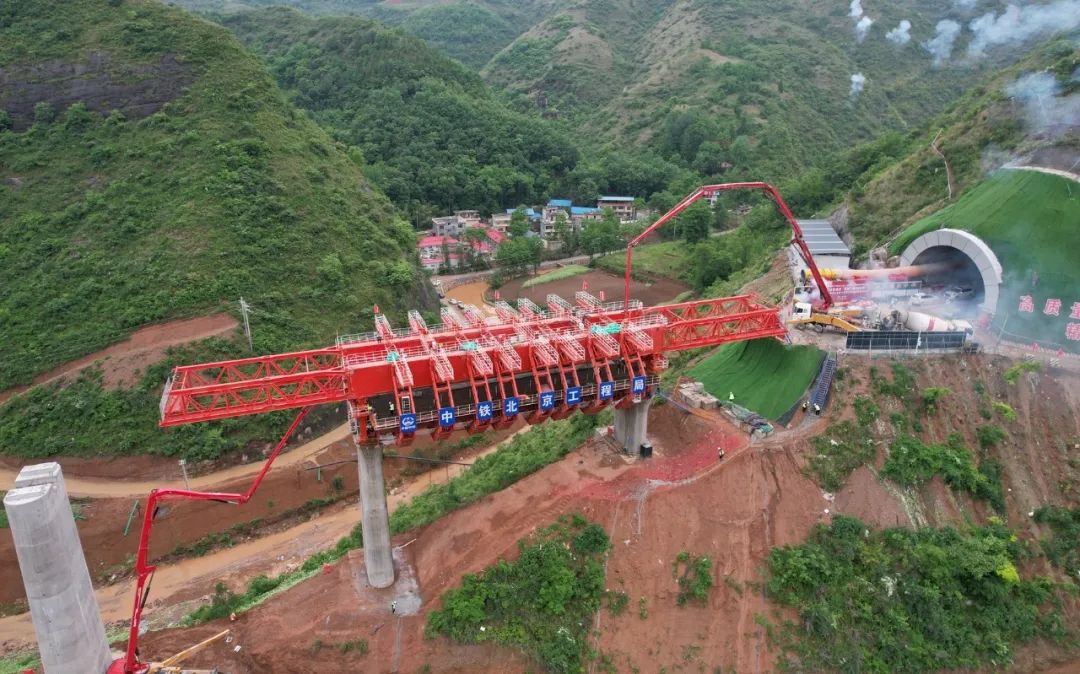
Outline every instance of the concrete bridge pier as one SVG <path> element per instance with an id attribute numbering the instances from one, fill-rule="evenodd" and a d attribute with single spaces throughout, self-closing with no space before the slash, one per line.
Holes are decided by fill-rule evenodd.
<path id="1" fill-rule="evenodd" d="M 639 454 L 641 445 L 646 442 L 647 424 L 648 413 L 652 398 L 645 398 L 639 402 L 634 403 L 626 408 L 614 408 L 614 422 L 615 440 L 630 454 Z"/>
<path id="2" fill-rule="evenodd" d="M 395 578 L 385 486 L 382 467 L 383 451 L 380 445 L 358 445 L 357 449 L 363 532 L 363 547 L 367 577 L 370 584 L 376 588 L 385 588 L 393 585 Z"/>
<path id="3" fill-rule="evenodd" d="M 23 468 L 16 479 L 15 488 L 3 497 L 26 592 L 44 670 L 50 674 L 103 674 L 111 664 L 111 657 L 102 622 L 59 463 L 46 463 Z"/>

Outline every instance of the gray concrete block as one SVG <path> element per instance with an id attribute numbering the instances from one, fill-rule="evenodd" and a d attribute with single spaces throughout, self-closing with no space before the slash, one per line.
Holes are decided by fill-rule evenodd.
<path id="1" fill-rule="evenodd" d="M 647 398 L 640 402 L 635 403 L 624 409 L 616 408 L 614 412 L 615 439 L 628 453 L 635 454 L 640 453 L 640 447 L 646 440 L 648 411 L 652 400 Z"/>
<path id="2" fill-rule="evenodd" d="M 59 464 L 52 463 L 25 467 L 16 480 L 16 488 L 5 495 L 4 502 L 29 603 L 45 674 L 102 674 L 109 666 L 111 658 L 101 618 Z"/>

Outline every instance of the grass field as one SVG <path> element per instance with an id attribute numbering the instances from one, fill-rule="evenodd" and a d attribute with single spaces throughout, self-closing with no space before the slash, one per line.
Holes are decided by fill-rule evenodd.
<path id="1" fill-rule="evenodd" d="M 543 284 L 561 280 L 583 274 L 591 271 L 587 266 L 572 264 L 545 273 L 524 282 L 522 288 L 528 288 Z"/>
<path id="2" fill-rule="evenodd" d="M 644 245 L 635 248 L 632 263 L 634 278 L 649 278 L 662 277 L 686 281 L 686 275 L 689 270 L 689 258 L 687 254 L 691 247 L 683 241 L 671 241 Z M 596 267 L 618 274 L 623 274 L 625 270 L 625 251 L 619 251 L 596 259 Z"/>
<path id="3" fill-rule="evenodd" d="M 809 346 L 788 347 L 773 339 L 761 339 L 726 345 L 690 370 L 689 376 L 704 383 L 706 391 L 725 401 L 734 392 L 736 403 L 755 411 L 770 419 L 777 419 L 795 404 L 816 375 L 824 356 L 822 351 Z"/>
<path id="4" fill-rule="evenodd" d="M 1077 269 L 1077 251 L 1080 246 L 1080 185 L 1063 177 L 1026 170 L 1001 170 L 967 193 L 956 203 L 916 223 L 897 238 L 890 246 L 890 252 L 900 251 L 922 234 L 945 227 L 970 231 L 983 239 L 994 251 L 1003 266 L 1005 283 L 998 304 L 995 325 L 1021 337 L 1068 346 L 1065 333 L 1072 304 L 1080 301 L 1080 274 Z M 1060 299 L 1062 304 L 1059 316 L 1046 316 L 1043 311 L 1047 299 Z M 1023 295 L 1032 295 L 1035 309 L 1032 313 L 1018 312 L 1019 298 Z M 1038 284 L 1033 284 L 1033 271 L 1038 273 Z"/>

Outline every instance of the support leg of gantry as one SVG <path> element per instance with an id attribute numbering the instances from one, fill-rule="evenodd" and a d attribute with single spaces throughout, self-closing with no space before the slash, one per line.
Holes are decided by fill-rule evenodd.
<path id="1" fill-rule="evenodd" d="M 368 581 L 374 588 L 386 588 L 393 584 L 395 579 L 386 494 L 382 466 L 383 453 L 381 445 L 365 445 L 357 444 L 357 450 L 362 517 L 364 557 Z"/>
<path id="2" fill-rule="evenodd" d="M 648 413 L 651 402 L 651 398 L 646 398 L 638 402 L 633 403 L 623 408 L 614 408 L 614 423 L 615 439 L 624 449 L 628 453 L 636 455 L 640 453 L 640 446 L 646 442 L 647 424 Z"/>

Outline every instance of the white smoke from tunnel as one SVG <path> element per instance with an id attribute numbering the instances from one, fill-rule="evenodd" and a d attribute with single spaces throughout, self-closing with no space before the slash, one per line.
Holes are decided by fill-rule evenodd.
<path id="1" fill-rule="evenodd" d="M 874 22 L 870 17 L 863 15 L 855 25 L 855 33 L 857 42 L 863 42 L 867 36 L 871 27 Z"/>
<path id="2" fill-rule="evenodd" d="M 858 97 L 865 87 L 866 77 L 860 72 L 851 75 L 850 80 L 850 96 L 854 99 Z"/>
<path id="3" fill-rule="evenodd" d="M 903 19 L 897 27 L 889 31 L 886 35 L 886 39 L 898 45 L 903 45 L 908 43 L 911 39 L 910 30 L 912 26 L 910 21 Z"/>
<path id="4" fill-rule="evenodd" d="M 1062 86 L 1053 75 L 1046 72 L 1024 74 L 1005 89 L 1010 98 L 1022 102 L 1029 131 L 1052 138 L 1057 138 L 1080 126 L 1080 94 L 1061 96 Z"/>
<path id="5" fill-rule="evenodd" d="M 962 30 L 959 23 L 952 20 L 946 19 L 936 23 L 935 36 L 931 39 L 923 43 L 923 47 L 934 57 L 934 66 L 940 66 L 950 58 L 957 38 Z"/>
<path id="6" fill-rule="evenodd" d="M 972 56 L 980 56 L 988 47 L 1017 44 L 1036 38 L 1073 30 L 1080 27 L 1080 0 L 1057 0 L 1046 5 L 1025 5 L 1009 4 L 1000 15 L 989 12 L 971 21 L 968 26 L 973 35 L 968 47 L 968 53 Z"/>

